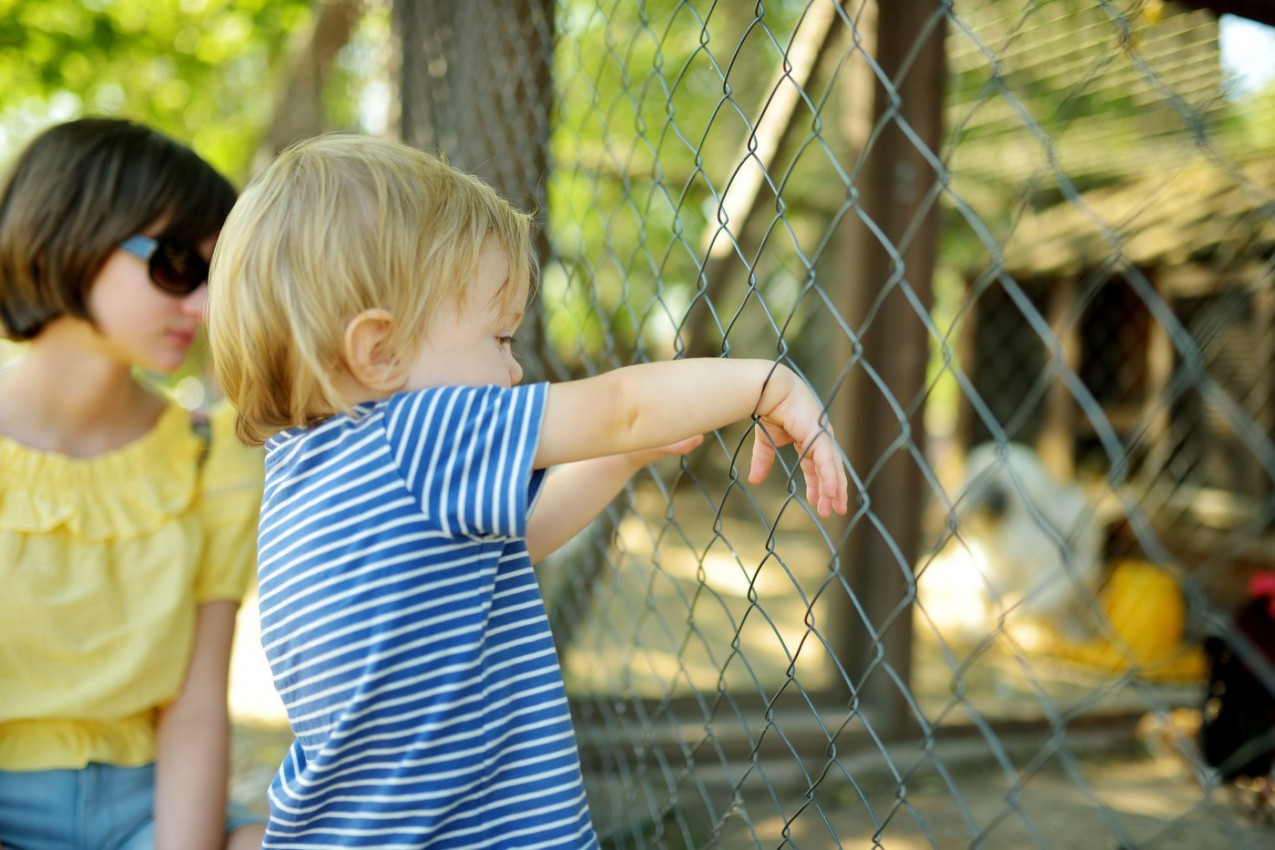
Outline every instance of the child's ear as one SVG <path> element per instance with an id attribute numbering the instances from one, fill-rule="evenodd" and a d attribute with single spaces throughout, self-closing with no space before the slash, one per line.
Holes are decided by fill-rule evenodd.
<path id="1" fill-rule="evenodd" d="M 406 378 L 406 372 L 401 357 L 392 348 L 390 343 L 394 326 L 394 316 L 384 309 L 374 308 L 359 313 L 347 324 L 343 343 L 345 360 L 351 376 L 361 385 L 376 392 L 393 393 L 400 389 Z"/>

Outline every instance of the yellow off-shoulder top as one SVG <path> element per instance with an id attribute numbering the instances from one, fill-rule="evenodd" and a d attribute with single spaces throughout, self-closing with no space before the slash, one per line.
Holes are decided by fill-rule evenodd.
<path id="1" fill-rule="evenodd" d="M 190 413 L 172 404 L 146 436 L 115 451 L 88 460 L 42 452 L 0 436 L 0 770 L 78 768 L 93 762 L 135 767 L 154 760 L 157 711 L 179 693 L 191 651 L 196 607 L 204 601 L 242 598 L 253 575 L 263 469 L 261 452 L 244 448 L 232 435 L 233 412 L 225 405 L 212 414 L 207 445 L 192 426 Z"/>

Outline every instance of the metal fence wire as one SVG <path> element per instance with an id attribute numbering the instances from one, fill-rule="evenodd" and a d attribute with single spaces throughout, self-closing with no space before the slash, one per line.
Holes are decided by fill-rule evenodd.
<path id="1" fill-rule="evenodd" d="M 853 486 L 850 517 L 823 521 L 802 501 L 793 453 L 765 485 L 749 486 L 738 471 L 753 436 L 747 423 L 715 433 L 694 456 L 649 467 L 584 535 L 540 567 L 577 725 L 595 821 L 607 847 L 1270 847 L 1275 637 L 1275 332 L 1275 92 L 1246 90 L 1230 73 L 1219 12 L 1241 12 L 1275 25 L 1270 3 L 1139 0 L 731 0 L 419 0 L 393 4 L 402 137 L 486 178 L 542 220 L 543 276 L 521 353 L 529 378 L 565 380 L 644 360 L 692 356 L 769 357 L 793 367 L 819 392 L 838 430 Z"/>

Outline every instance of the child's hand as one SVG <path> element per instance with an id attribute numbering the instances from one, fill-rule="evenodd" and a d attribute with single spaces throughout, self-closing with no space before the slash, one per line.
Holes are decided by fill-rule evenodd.
<path id="1" fill-rule="evenodd" d="M 834 511 L 840 514 L 847 513 L 847 479 L 832 429 L 823 412 L 821 404 L 807 386 L 788 369 L 774 371 L 759 405 L 753 452 L 748 479 L 751 484 L 761 483 L 768 476 L 776 455 L 776 448 L 795 443 L 807 489 L 806 498 L 821 517 L 828 517 Z"/>
<path id="2" fill-rule="evenodd" d="M 669 456 L 684 456 L 702 444 L 704 440 L 703 435 L 696 435 L 673 443 L 650 449 L 639 450 L 627 453 L 623 456 L 632 464 L 634 471 Z"/>

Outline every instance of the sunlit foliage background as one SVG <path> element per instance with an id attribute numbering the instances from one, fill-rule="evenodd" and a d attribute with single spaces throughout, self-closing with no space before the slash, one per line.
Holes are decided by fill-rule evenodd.
<path id="1" fill-rule="evenodd" d="M 255 152 L 275 116 L 275 101 L 285 83 L 291 59 L 307 34 L 313 15 L 310 0 L 0 0 L 0 161 L 6 161 L 34 132 L 50 123 L 86 114 L 117 115 L 143 121 L 186 142 L 240 184 L 249 176 Z M 337 68 L 325 83 L 324 110 L 329 126 L 358 129 L 365 86 L 382 72 L 369 62 L 366 34 L 376 28 L 385 42 L 384 19 L 370 15 L 360 34 L 345 46 Z"/>

